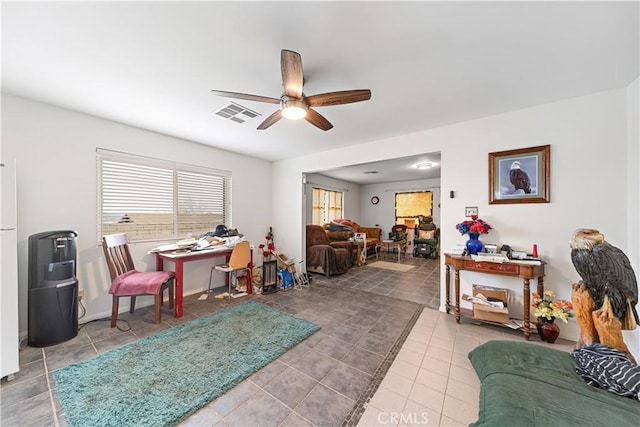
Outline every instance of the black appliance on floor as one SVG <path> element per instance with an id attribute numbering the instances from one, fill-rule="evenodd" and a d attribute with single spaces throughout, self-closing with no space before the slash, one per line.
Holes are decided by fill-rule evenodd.
<path id="1" fill-rule="evenodd" d="M 44 347 L 60 343 L 75 337 L 78 332 L 78 281 L 76 277 L 77 247 L 77 232 L 67 230 L 43 232 L 29 236 L 28 243 L 28 283 L 29 287 L 28 304 L 28 345 L 34 347 Z"/>

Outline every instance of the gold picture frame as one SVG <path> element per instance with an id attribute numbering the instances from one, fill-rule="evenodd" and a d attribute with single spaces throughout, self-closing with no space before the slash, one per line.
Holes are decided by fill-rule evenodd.
<path id="1" fill-rule="evenodd" d="M 550 145 L 539 146 L 489 153 L 489 204 L 540 203 L 550 203 Z"/>

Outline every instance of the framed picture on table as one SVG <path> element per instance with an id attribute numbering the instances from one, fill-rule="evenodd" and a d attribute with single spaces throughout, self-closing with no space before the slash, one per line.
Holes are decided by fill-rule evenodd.
<path id="1" fill-rule="evenodd" d="M 550 145 L 541 146 L 489 153 L 489 204 L 538 203 L 550 203 L 549 193 L 550 183 Z"/>

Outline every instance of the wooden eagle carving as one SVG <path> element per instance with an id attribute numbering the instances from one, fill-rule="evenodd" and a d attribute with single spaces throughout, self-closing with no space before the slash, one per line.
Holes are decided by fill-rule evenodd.
<path id="1" fill-rule="evenodd" d="M 636 277 L 629 260 L 623 251 L 607 242 L 604 235 L 595 229 L 578 229 L 573 234 L 570 242 L 572 263 L 582 279 L 582 283 L 593 300 L 595 310 L 599 310 L 605 305 L 607 309 L 610 304 L 612 314 L 620 320 L 622 329 L 630 330 L 635 328 L 640 321 L 635 307 L 638 301 L 638 289 Z"/>

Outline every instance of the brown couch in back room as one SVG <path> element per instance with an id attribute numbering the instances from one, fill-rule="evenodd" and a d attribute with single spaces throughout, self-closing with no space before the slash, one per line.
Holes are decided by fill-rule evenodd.
<path id="1" fill-rule="evenodd" d="M 326 231 L 330 241 L 334 242 L 337 241 L 345 241 L 355 236 L 355 233 L 366 233 L 366 240 L 367 248 L 373 248 L 379 242 L 382 231 L 381 227 L 364 227 L 353 221 L 345 219 L 337 219 L 323 226 Z M 331 230 L 333 223 L 340 225 L 347 228 L 347 230 Z"/>
<path id="2" fill-rule="evenodd" d="M 352 243 L 348 241 L 330 242 L 326 232 L 321 225 L 306 225 L 306 265 L 307 271 L 324 274 L 328 277 L 335 274 L 343 274 L 353 265 L 354 259 L 354 253 Z"/>

